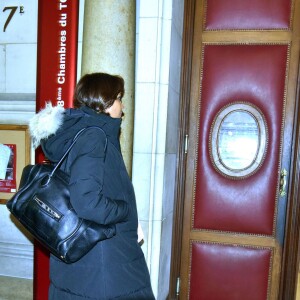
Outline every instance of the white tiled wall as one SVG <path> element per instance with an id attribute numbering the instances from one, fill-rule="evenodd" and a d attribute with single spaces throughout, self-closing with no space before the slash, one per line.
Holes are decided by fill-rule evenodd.
<path id="1" fill-rule="evenodd" d="M 5 45 L 1 44 L 0 47 L 0 93 L 1 93 L 5 92 L 5 81 L 6 83 L 5 76 L 5 71 L 6 63 L 5 65 L 6 50 Z"/>
<path id="2" fill-rule="evenodd" d="M 176 60 L 176 67 L 181 61 L 181 37 L 172 19 L 172 0 L 140 0 L 137 13 L 137 22 L 138 26 L 137 39 L 136 92 L 135 105 L 133 163 L 133 172 L 132 177 L 135 188 L 140 221 L 145 232 L 146 240 L 142 248 L 145 254 L 150 271 L 151 279 L 154 292 L 158 300 L 167 298 L 169 286 L 169 280 L 172 228 L 175 184 L 179 102 L 180 68 L 170 66 L 170 59 Z M 175 15 L 178 23 L 182 22 L 183 5 L 177 5 Z M 176 89 L 170 85 L 170 71 L 179 73 L 175 76 L 171 74 L 171 78 Z M 173 39 L 173 47 L 171 50 L 171 35 Z M 178 34 L 173 34 L 174 30 Z"/>
<path id="3" fill-rule="evenodd" d="M 17 1 L 2 0 L 0 4 L 0 43 L 4 50 L 0 55 L 4 62 L 1 66 L 0 79 L 0 91 L 8 93 L 35 93 L 36 71 L 36 51 L 37 29 L 37 0 Z M 5 7 L 18 7 L 7 26 L 4 33 L 4 25 L 12 11 L 10 8 L 3 11 Z M 24 13 L 20 13 L 20 7 L 23 6 Z"/>
<path id="4" fill-rule="evenodd" d="M 35 90 L 36 80 L 36 52 L 37 30 L 37 0 L 16 1 L 6 0 L 0 1 L 0 123 L 24 124 L 34 113 Z M 4 205 L 0 205 L 0 274 L 3 275 L 27 278 L 33 278 L 33 246 L 31 242 L 21 230 L 17 227 L 17 223 L 11 221 L 9 212 Z M 17 9 L 7 26 L 4 33 L 4 27 L 12 10 L 4 7 L 14 7 L 15 5 Z M 22 5 L 24 13 L 19 13 Z"/>
<path id="5" fill-rule="evenodd" d="M 0 214 L 1 218 L 0 225 L 1 223 L 0 230 L 0 275 L 24 278 L 33 278 L 33 248 L 31 242 L 24 231 L 22 232 L 20 228 L 18 228 L 18 224 L 16 221 L 12 222 L 10 220 L 10 215 L 5 206 L 0 204 Z"/>
<path id="6" fill-rule="evenodd" d="M 5 90 L 6 93 L 35 93 L 36 87 L 36 59 L 27 59 L 29 58 L 36 57 L 36 44 L 6 44 L 6 72 L 5 77 L 6 81 Z"/>
<path id="7" fill-rule="evenodd" d="M 28 0 L 24 1 L 18 0 L 14 1 L 12 0 L 2 0 L 0 3 L 0 39 L 1 43 L 9 44 L 12 43 L 24 44 L 31 43 L 36 43 L 37 25 L 37 13 L 38 5 L 37 7 L 38 0 Z M 3 11 L 7 7 L 17 7 L 17 9 L 13 15 L 4 33 L 4 26 L 9 16 L 12 11 L 11 9 L 7 9 Z M 23 6 L 23 9 L 20 8 Z M 24 11 L 24 13 L 21 12 Z"/>

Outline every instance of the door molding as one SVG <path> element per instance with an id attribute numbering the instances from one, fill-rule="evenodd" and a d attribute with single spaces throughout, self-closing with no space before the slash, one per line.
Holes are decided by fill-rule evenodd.
<path id="1" fill-rule="evenodd" d="M 176 181 L 175 185 L 176 187 L 174 201 L 173 229 L 172 242 L 170 277 L 169 294 L 168 299 L 177 299 L 178 297 L 176 292 L 177 288 L 177 277 L 179 279 L 181 259 L 180 261 L 181 254 L 182 232 L 183 226 L 184 196 L 185 192 L 184 188 L 186 163 L 185 142 L 186 136 L 188 132 L 188 124 L 189 102 L 191 92 L 190 88 L 192 64 L 192 56 L 194 19 L 195 1 L 193 0 L 184 0 L 184 11 L 182 48 L 182 52 L 180 98 L 179 132 L 178 145 L 177 162 Z"/>
<path id="2" fill-rule="evenodd" d="M 180 259 L 183 230 L 184 193 L 185 195 L 184 185 L 186 176 L 185 171 L 186 167 L 185 138 L 188 131 L 188 115 L 191 97 L 193 97 L 191 89 L 192 54 L 195 16 L 195 6 L 196 0 L 185 0 L 184 7 L 183 37 L 180 98 L 179 140 L 177 166 L 175 201 L 174 210 L 173 229 L 170 282 L 168 299 L 177 299 L 176 291 L 177 285 L 177 279 L 180 273 Z M 288 184 L 289 200 L 287 208 L 286 217 L 285 239 L 283 249 L 282 264 L 279 294 L 279 299 L 295 299 L 297 288 L 297 281 L 300 257 L 300 249 L 299 245 L 300 241 L 300 103 L 300 67 L 298 73 L 297 89 L 295 109 L 294 135 L 292 139 L 293 148 L 290 170 L 290 176 Z M 297 30 L 296 42 L 300 44 L 300 30 Z M 292 5 L 296 5 L 300 10 L 300 0 L 294 0 Z M 300 17 L 296 25 L 300 25 Z"/>
<path id="3" fill-rule="evenodd" d="M 299 103 L 300 99 L 300 68 L 299 66 L 297 89 L 295 117 L 296 123 L 295 121 L 294 132 L 293 145 L 294 152 L 292 156 L 291 171 L 289 186 L 289 201 L 287 209 L 287 214 L 284 246 L 282 263 L 281 280 L 279 295 L 281 299 L 295 299 L 297 290 L 297 280 L 298 276 L 300 253 L 299 255 L 300 247 L 299 248 L 300 239 L 299 232 L 300 234 L 300 116 L 300 107 Z"/>

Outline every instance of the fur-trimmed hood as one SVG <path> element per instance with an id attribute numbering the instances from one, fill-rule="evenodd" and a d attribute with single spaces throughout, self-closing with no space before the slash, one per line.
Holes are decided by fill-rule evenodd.
<path id="1" fill-rule="evenodd" d="M 46 104 L 45 109 L 43 109 L 32 118 L 29 123 L 29 130 L 33 141 L 33 145 L 36 149 L 39 146 L 42 139 L 46 139 L 50 136 L 56 133 L 61 126 L 63 122 L 65 109 L 60 106 L 55 106 L 54 108 L 50 102 Z"/>
<path id="2" fill-rule="evenodd" d="M 72 141 L 77 132 L 83 128 L 91 126 L 97 126 L 103 129 L 110 140 L 118 149 L 120 148 L 119 141 L 119 135 L 121 122 L 121 118 L 112 118 L 106 114 L 98 113 L 89 107 L 83 106 L 77 109 L 71 108 L 65 109 L 59 106 L 52 107 L 51 103 L 47 103 L 46 107 L 36 114 L 29 122 L 29 128 L 33 143 L 35 148 L 41 145 L 44 153 L 47 158 L 52 161 L 58 161 Z"/>

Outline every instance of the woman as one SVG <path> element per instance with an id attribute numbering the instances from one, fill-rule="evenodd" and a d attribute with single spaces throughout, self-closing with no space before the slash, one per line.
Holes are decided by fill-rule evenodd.
<path id="1" fill-rule="evenodd" d="M 65 109 L 49 105 L 32 119 L 30 123 L 30 130 L 35 146 L 40 143 L 47 159 L 54 162 L 58 161 L 71 142 L 75 135 L 80 129 L 91 126 L 97 126 L 104 130 L 88 129 L 80 137 L 71 151 L 66 162 L 62 167 L 70 176 L 70 192 L 72 205 L 80 217 L 102 224 L 116 225 L 116 233 L 114 237 L 100 242 L 87 254 L 77 262 L 68 265 L 51 254 L 50 261 L 50 278 L 49 299 L 55 300 L 104 299 L 139 299 L 154 299 L 148 271 L 143 253 L 137 241 L 137 231 L 138 223 L 135 197 L 133 187 L 125 167 L 120 148 L 119 137 L 123 105 L 122 100 L 124 93 L 124 80 L 120 77 L 102 73 L 94 73 L 83 76 L 76 86 L 74 98 L 74 109 Z"/>

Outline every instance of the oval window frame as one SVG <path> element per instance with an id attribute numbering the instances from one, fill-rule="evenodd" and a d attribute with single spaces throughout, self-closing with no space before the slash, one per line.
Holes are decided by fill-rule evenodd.
<path id="1" fill-rule="evenodd" d="M 220 110 L 216 115 L 211 126 L 209 140 L 209 147 L 210 157 L 213 165 L 216 170 L 221 174 L 226 177 L 234 179 L 241 179 L 246 178 L 252 175 L 258 171 L 262 165 L 267 153 L 268 143 L 269 139 L 268 134 L 268 129 L 266 120 L 262 112 L 259 108 L 252 104 L 247 102 L 235 102 L 227 105 Z M 224 119 L 231 113 L 236 111 L 243 111 L 251 115 L 255 120 L 258 126 L 259 135 L 258 139 L 259 141 L 259 145 L 257 150 L 256 155 L 252 162 L 248 167 L 241 169 L 232 169 L 222 163 L 222 160 L 219 153 L 218 147 L 219 135 L 220 128 Z"/>

